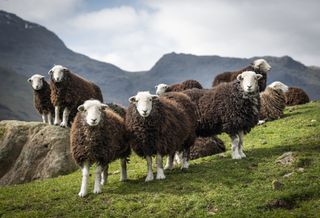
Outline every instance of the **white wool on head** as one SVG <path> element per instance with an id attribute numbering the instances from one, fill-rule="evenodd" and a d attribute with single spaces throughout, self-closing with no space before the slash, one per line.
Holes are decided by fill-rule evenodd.
<path id="1" fill-rule="evenodd" d="M 289 87 L 283 83 L 279 81 L 276 81 L 267 86 L 269 87 L 276 90 L 282 90 L 284 93 L 288 91 Z"/>
<path id="2" fill-rule="evenodd" d="M 160 95 L 166 92 L 166 91 L 168 87 L 168 85 L 163 83 L 159 84 L 155 86 L 156 90 L 156 94 L 159 95 Z"/>
<path id="3" fill-rule="evenodd" d="M 64 70 L 67 70 L 67 68 L 62 66 L 63 65 L 56 65 L 49 71 L 49 75 L 51 75 L 53 80 L 53 81 L 57 82 L 61 82 L 63 78 L 64 74 Z"/>
<path id="4" fill-rule="evenodd" d="M 244 92 L 249 93 L 254 93 L 259 91 L 258 87 L 258 80 L 262 78 L 262 75 L 260 74 L 256 74 L 255 72 L 251 71 L 245 71 L 243 72 L 237 76 L 237 80 L 239 80 L 241 86 L 244 91 Z"/>
<path id="5" fill-rule="evenodd" d="M 157 95 L 153 95 L 148 91 L 140 91 L 142 92 L 138 92 L 136 96 L 133 96 L 129 98 L 129 101 L 135 105 L 139 113 L 142 117 L 147 117 L 150 115 L 152 108 L 152 101 L 159 98 L 159 96 Z"/>
<path id="6" fill-rule="evenodd" d="M 78 107 L 78 111 L 86 113 L 85 114 L 86 123 L 91 126 L 95 126 L 98 125 L 101 120 L 101 114 L 104 109 L 108 107 L 108 106 L 102 103 L 98 100 L 88 100 Z"/>
<path id="7" fill-rule="evenodd" d="M 44 76 L 37 74 L 35 74 L 27 80 L 29 81 L 27 82 L 31 83 L 33 89 L 36 90 L 40 90 L 43 86 L 43 84 Z"/>
<path id="8" fill-rule="evenodd" d="M 263 59 L 258 59 L 253 62 L 253 67 L 256 69 L 258 69 L 264 72 L 266 72 L 270 71 L 271 67 L 267 61 Z"/>

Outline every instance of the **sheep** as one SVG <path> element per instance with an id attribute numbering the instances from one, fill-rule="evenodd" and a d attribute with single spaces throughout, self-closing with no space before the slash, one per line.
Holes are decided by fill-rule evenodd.
<path id="1" fill-rule="evenodd" d="M 230 72 L 225 72 L 217 75 L 214 79 L 213 84 L 212 82 L 212 87 L 214 87 L 221 83 L 226 82 L 230 82 L 236 79 L 238 75 L 245 71 L 253 71 L 257 73 L 257 74 L 261 74 L 263 77 L 263 78 L 259 80 L 259 91 L 261 92 L 265 90 L 267 81 L 267 74 L 271 69 L 271 67 L 267 61 L 263 59 L 258 59 L 253 62 L 253 63 L 246 67 L 238 71 Z"/>
<path id="2" fill-rule="evenodd" d="M 103 104 L 98 100 L 88 100 L 77 108 L 78 112 L 72 124 L 70 136 L 71 150 L 72 155 L 75 161 L 82 169 L 82 182 L 79 194 L 80 197 L 84 197 L 87 193 L 87 189 L 90 166 L 95 163 L 97 164 L 95 172 L 95 180 L 93 193 L 97 194 L 101 192 L 101 187 L 106 181 L 108 173 L 108 164 L 117 159 L 121 159 L 121 172 L 120 181 L 125 181 L 127 177 L 126 163 L 131 151 L 130 146 L 126 143 L 127 137 L 123 118 L 109 108 L 107 105 Z"/>
<path id="3" fill-rule="evenodd" d="M 50 99 L 51 91 L 49 84 L 45 81 L 44 76 L 38 74 L 34 74 L 33 76 L 28 79 L 28 81 L 31 85 L 33 89 L 34 107 L 35 105 L 36 110 L 40 113 L 42 117 L 43 123 L 47 123 L 52 126 L 52 115 L 54 112 L 54 108 L 52 104 Z"/>
<path id="4" fill-rule="evenodd" d="M 287 106 L 291 106 L 308 103 L 310 101 L 309 97 L 306 92 L 302 89 L 297 87 L 289 87 L 288 91 L 285 94 L 286 104 Z"/>
<path id="5" fill-rule="evenodd" d="M 187 169 L 189 165 L 188 163 L 189 149 L 194 142 L 195 138 L 196 116 L 189 116 L 188 110 L 195 110 L 194 106 L 186 94 L 178 93 L 177 92 L 174 98 L 175 93 L 171 93 L 171 98 L 167 97 L 160 97 L 157 95 L 153 95 L 148 91 L 143 91 L 129 98 L 130 104 L 127 111 L 125 122 L 132 141 L 131 146 L 137 155 L 141 157 L 145 157 L 147 161 L 148 171 L 145 181 L 147 182 L 153 180 L 154 178 L 152 171 L 152 156 L 156 154 L 157 172 L 156 179 L 165 179 L 165 177 L 162 162 L 162 157 L 169 154 L 170 160 L 170 165 L 172 165 L 174 153 L 177 151 L 183 151 L 183 158 L 182 169 Z"/>
<path id="6" fill-rule="evenodd" d="M 67 68 L 60 65 L 55 65 L 49 72 L 51 79 L 50 83 L 51 91 L 51 101 L 55 108 L 55 116 L 54 125 L 59 125 L 59 123 L 61 127 L 67 127 L 69 123 L 73 120 L 77 112 L 77 107 L 87 100 L 92 99 L 96 99 L 102 102 L 103 100 L 101 91 L 99 87 L 93 83 L 73 73 Z M 63 108 L 63 116 L 62 123 L 60 117 L 60 112 Z"/>
<path id="7" fill-rule="evenodd" d="M 259 124 L 261 124 L 267 121 L 278 119 L 282 116 L 286 105 L 285 98 L 285 94 L 288 90 L 288 86 L 278 81 L 272 83 L 267 87 L 265 91 L 261 92 L 260 95 L 261 105 L 259 115 Z"/>
<path id="8" fill-rule="evenodd" d="M 202 85 L 197 81 L 195 80 L 185 80 L 187 81 L 183 81 L 180 85 L 179 83 L 177 84 L 169 85 L 162 83 L 155 86 L 157 96 L 158 95 L 160 95 L 166 92 L 176 92 L 185 90 L 194 88 L 203 89 Z"/>
<path id="9" fill-rule="evenodd" d="M 228 134 L 232 141 L 232 159 L 240 159 L 246 157 L 243 151 L 243 140 L 244 134 L 248 133 L 258 122 L 260 103 L 258 80 L 262 78 L 263 76 L 252 71 L 245 71 L 237 76 L 237 80 L 229 83 L 223 83 L 210 90 L 205 90 L 193 89 L 184 91 L 183 93 L 187 94 L 196 105 L 197 109 L 198 123 L 196 132 L 198 136 L 209 137 L 224 132 Z"/>
<path id="10" fill-rule="evenodd" d="M 190 147 L 190 160 L 193 160 L 202 157 L 211 156 L 211 155 L 223 152 L 225 152 L 225 148 L 224 143 L 222 140 L 217 137 L 213 136 L 215 137 L 197 137 L 194 144 Z"/>
<path id="11" fill-rule="evenodd" d="M 126 113 L 126 109 L 122 106 L 118 104 L 114 103 L 107 103 L 107 104 L 109 107 L 111 109 L 123 118 L 125 119 Z"/>

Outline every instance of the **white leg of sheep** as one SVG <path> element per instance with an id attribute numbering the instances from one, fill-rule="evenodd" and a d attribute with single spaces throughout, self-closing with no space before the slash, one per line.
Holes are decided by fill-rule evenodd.
<path id="1" fill-rule="evenodd" d="M 60 125 L 61 121 L 60 116 L 59 112 L 60 114 L 60 107 L 59 106 L 55 106 L 55 116 L 54 125 Z"/>
<path id="2" fill-rule="evenodd" d="M 145 182 L 152 181 L 154 178 L 152 170 L 152 157 L 150 156 L 146 156 L 147 164 L 148 168 L 148 172 L 147 176 L 145 180 Z"/>
<path id="3" fill-rule="evenodd" d="M 60 125 L 62 127 L 67 127 L 68 125 L 68 120 L 70 112 L 70 111 L 66 106 L 63 112 L 63 119 Z"/>
<path id="4" fill-rule="evenodd" d="M 176 152 L 174 158 L 175 164 L 180 165 L 178 164 L 182 164 L 183 152 Z"/>
<path id="5" fill-rule="evenodd" d="M 241 157 L 241 158 L 245 158 L 246 156 L 243 151 L 243 143 L 244 135 L 243 131 L 240 131 L 239 134 L 239 153 Z"/>
<path id="6" fill-rule="evenodd" d="M 121 159 L 121 170 L 120 181 L 126 181 L 127 179 L 127 165 L 126 158 L 122 158 L 124 159 Z"/>
<path id="7" fill-rule="evenodd" d="M 232 142 L 232 159 L 241 159 L 241 155 L 239 153 L 239 142 L 240 144 L 239 136 L 237 135 L 233 135 L 235 136 L 231 136 Z"/>
<path id="8" fill-rule="evenodd" d="M 104 167 L 100 166 L 102 165 L 98 165 L 96 166 L 95 175 L 94 189 L 93 192 L 94 194 L 98 194 L 101 193 L 101 175 L 104 170 Z"/>
<path id="9" fill-rule="evenodd" d="M 80 197 L 84 197 L 87 193 L 87 189 L 89 176 L 89 167 L 88 163 L 84 163 L 83 167 L 82 168 L 82 181 L 81 188 L 79 194 Z"/>
<path id="10" fill-rule="evenodd" d="M 105 169 L 102 171 L 101 176 L 101 180 L 100 184 L 103 185 L 107 182 L 108 175 L 108 171 L 109 165 L 106 165 Z"/>
<path id="11" fill-rule="evenodd" d="M 182 153 L 182 165 L 181 169 L 188 169 L 189 168 L 188 157 L 188 151 L 186 150 L 185 149 Z"/>
<path id="12" fill-rule="evenodd" d="M 157 172 L 156 179 L 161 180 L 166 178 L 164 174 L 163 164 L 163 160 L 161 155 L 159 154 L 157 154 L 156 160 Z"/>
<path id="13" fill-rule="evenodd" d="M 166 164 L 164 169 L 167 170 L 172 170 L 174 166 L 173 162 L 174 162 L 173 158 L 174 160 L 174 155 L 168 155 Z"/>
<path id="14" fill-rule="evenodd" d="M 42 117 L 42 119 L 43 123 L 47 123 L 46 118 L 46 116 L 43 112 Z"/>
<path id="15" fill-rule="evenodd" d="M 49 125 L 52 125 L 52 115 L 50 111 L 47 115 L 47 118 Z"/>

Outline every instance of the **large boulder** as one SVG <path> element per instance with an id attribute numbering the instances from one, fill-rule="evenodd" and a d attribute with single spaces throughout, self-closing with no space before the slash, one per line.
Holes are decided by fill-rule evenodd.
<path id="1" fill-rule="evenodd" d="M 0 121 L 0 185 L 6 185 L 30 182 L 31 180 L 56 177 L 62 175 L 75 171 L 77 168 L 71 156 L 69 138 L 70 131 L 67 129 L 37 122 L 9 121 Z"/>

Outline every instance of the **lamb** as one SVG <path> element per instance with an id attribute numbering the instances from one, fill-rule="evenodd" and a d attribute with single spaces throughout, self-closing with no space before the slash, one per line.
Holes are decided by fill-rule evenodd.
<path id="1" fill-rule="evenodd" d="M 285 98 L 285 94 L 288 90 L 288 86 L 278 81 L 272 83 L 267 87 L 265 91 L 261 92 L 260 95 L 261 105 L 259 115 L 259 124 L 261 124 L 267 121 L 278 119 L 282 116 L 286 105 Z"/>
<path id="2" fill-rule="evenodd" d="M 165 179 L 165 177 L 162 162 L 162 156 L 169 155 L 171 167 L 173 164 L 173 157 L 176 151 L 183 151 L 182 165 L 182 169 L 187 169 L 189 165 L 188 163 L 189 149 L 194 142 L 195 138 L 196 116 L 189 116 L 188 110 L 195 110 L 194 106 L 190 100 L 189 97 L 182 93 L 171 93 L 171 97 L 160 97 L 157 95 L 153 95 L 147 91 L 142 92 L 138 92 L 137 95 L 129 98 L 130 104 L 128 108 L 125 121 L 127 129 L 130 135 L 132 149 L 141 157 L 145 157 L 147 161 L 148 173 L 145 181 L 147 182 L 153 180 L 154 178 L 152 171 L 152 156 L 156 154 L 157 172 L 156 179 Z"/>
<path id="3" fill-rule="evenodd" d="M 170 85 L 164 84 L 162 83 L 155 86 L 157 96 L 158 95 L 160 95 L 166 92 L 177 92 L 185 90 L 194 88 L 203 89 L 202 85 L 197 81 L 195 80 L 185 80 L 187 81 L 183 81 L 180 85 L 179 83 L 177 84 Z"/>
<path id="4" fill-rule="evenodd" d="M 37 111 L 41 114 L 43 122 L 52 125 L 52 115 L 54 112 L 54 108 L 52 104 L 50 99 L 51 91 L 49 84 L 45 81 L 44 76 L 38 74 L 34 74 L 33 76 L 28 79 L 28 81 L 31 85 L 33 89 L 34 105 Z"/>
<path id="5" fill-rule="evenodd" d="M 196 105 L 197 109 L 198 123 L 196 132 L 198 136 L 208 137 L 225 132 L 232 138 L 232 159 L 240 159 L 246 157 L 243 151 L 243 140 L 244 134 L 248 133 L 258 122 L 260 103 L 258 80 L 262 78 L 263 76 L 252 71 L 245 71 L 237 76 L 237 80 L 227 83 L 223 83 L 210 90 L 205 90 L 193 89 L 184 91 Z"/>
<path id="6" fill-rule="evenodd" d="M 54 125 L 59 125 L 59 123 L 61 127 L 67 127 L 70 121 L 72 122 L 77 112 L 77 107 L 87 100 L 92 99 L 96 99 L 102 102 L 103 100 L 101 91 L 99 87 L 93 83 L 73 73 L 67 68 L 60 65 L 55 65 L 49 72 L 51 79 L 50 83 L 51 91 L 51 101 L 55 108 L 55 116 Z M 63 118 L 61 123 L 60 114 L 60 110 L 63 110 Z"/>
<path id="7" fill-rule="evenodd" d="M 289 87 L 288 91 L 285 94 L 286 104 L 287 106 L 291 106 L 308 103 L 310 101 L 309 97 L 306 92 L 302 89 L 297 87 Z"/>
<path id="8" fill-rule="evenodd" d="M 120 181 L 125 181 L 127 177 L 126 163 L 131 151 L 130 146 L 126 143 L 127 137 L 125 128 L 124 119 L 114 112 L 106 105 L 97 100 L 88 100 L 78 107 L 78 112 L 72 124 L 70 138 L 71 148 L 71 152 L 75 161 L 82 169 L 82 182 L 79 194 L 80 197 L 84 197 L 87 193 L 88 182 L 90 166 L 95 163 L 97 164 L 95 174 L 94 193 L 97 194 L 101 192 L 101 186 L 106 182 L 108 173 L 108 164 L 117 159 L 121 159 L 121 172 Z"/>
<path id="9" fill-rule="evenodd" d="M 190 160 L 198 159 L 199 158 L 213 155 L 218 153 L 225 152 L 225 147 L 224 142 L 220 139 L 218 137 L 214 136 L 215 137 L 198 137 L 195 141 L 195 143 L 191 146 L 190 151 Z"/>
<path id="10" fill-rule="evenodd" d="M 225 72 L 220 74 L 216 76 L 212 84 L 212 87 L 214 87 L 221 83 L 226 82 L 230 82 L 236 79 L 238 75 L 245 71 L 253 71 L 257 73 L 257 74 L 261 74 L 263 77 L 263 78 L 259 80 L 259 91 L 261 92 L 265 90 L 267 81 L 267 74 L 271 69 L 271 67 L 266 60 L 262 59 L 258 59 L 253 62 L 253 63 L 246 67 L 238 71 L 230 72 Z"/>

